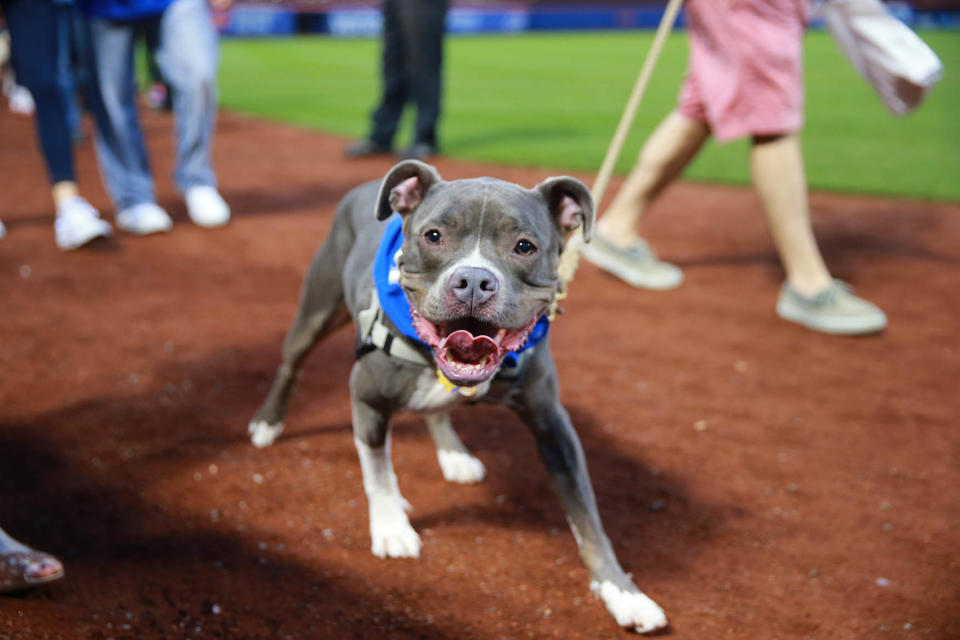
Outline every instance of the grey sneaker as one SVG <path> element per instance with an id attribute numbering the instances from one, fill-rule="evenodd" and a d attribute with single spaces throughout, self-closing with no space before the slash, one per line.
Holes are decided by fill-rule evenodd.
<path id="1" fill-rule="evenodd" d="M 677 288 L 683 281 L 683 272 L 673 264 L 660 261 L 655 253 L 644 240 L 640 239 L 637 243 L 625 250 L 618 247 L 596 234 L 591 242 L 584 245 L 583 254 L 588 261 L 636 287 L 657 290 L 667 290 Z"/>
<path id="2" fill-rule="evenodd" d="M 887 317 L 881 309 L 872 303 L 853 294 L 851 287 L 840 280 L 835 280 L 812 299 L 797 294 L 786 282 L 782 287 L 776 307 L 777 314 L 783 319 L 795 322 L 817 331 L 838 335 L 864 335 L 882 331 L 887 326 Z"/>

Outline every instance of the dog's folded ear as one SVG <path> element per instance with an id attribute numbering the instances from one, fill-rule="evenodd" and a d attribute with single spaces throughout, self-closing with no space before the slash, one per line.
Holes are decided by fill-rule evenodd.
<path id="1" fill-rule="evenodd" d="M 562 176 L 549 178 L 535 187 L 546 201 L 549 210 L 559 228 L 565 235 L 581 226 L 584 240 L 588 242 L 592 239 L 595 216 L 593 197 L 589 189 L 580 181 L 572 177 Z"/>
<path id="2" fill-rule="evenodd" d="M 423 200 L 428 190 L 437 184 L 443 181 L 440 175 L 434 167 L 416 160 L 406 160 L 394 166 L 386 175 L 381 183 L 376 203 L 376 215 L 378 220 L 385 220 L 395 211 L 404 215 L 413 211 Z"/>

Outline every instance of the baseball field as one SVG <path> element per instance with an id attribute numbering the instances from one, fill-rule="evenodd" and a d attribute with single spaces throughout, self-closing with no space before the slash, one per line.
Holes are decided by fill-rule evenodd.
<path id="1" fill-rule="evenodd" d="M 192 226 L 169 178 L 173 163 L 172 118 L 143 112 L 160 199 L 177 223 L 171 233 L 141 238 L 122 235 L 69 254 L 53 245 L 53 212 L 30 120 L 0 110 L 0 217 L 8 228 L 0 253 L 0 524 L 13 535 L 64 560 L 68 577 L 51 587 L 0 599 L 0 638 L 251 638 L 592 639 L 624 636 L 588 589 L 588 577 L 530 435 L 510 413 L 480 406 L 454 412 L 458 432 L 489 471 L 484 483 L 466 486 L 445 483 L 423 423 L 408 415 L 395 422 L 394 464 L 424 546 L 420 560 L 381 560 L 370 555 L 366 504 L 351 429 L 347 378 L 354 356 L 353 332 L 344 328 L 314 350 L 294 394 L 284 436 L 271 449 L 255 449 L 247 439 L 246 424 L 268 389 L 310 256 L 328 231 L 337 202 L 351 187 L 385 174 L 392 159 L 344 160 L 343 149 L 364 130 L 377 91 L 377 44 L 370 40 L 224 41 L 215 165 L 234 219 L 218 231 Z M 754 195 L 746 185 L 744 145 L 712 146 L 655 206 L 644 230 L 662 256 L 685 269 L 685 285 L 665 294 L 635 290 L 585 263 L 550 334 L 564 403 L 579 430 L 608 536 L 635 582 L 665 608 L 676 638 L 813 639 L 960 637 L 960 437 L 956 428 L 960 374 L 960 185 L 956 33 L 923 33 L 944 61 L 948 74 L 917 113 L 895 121 L 821 33 L 807 42 L 808 125 L 805 135 L 814 229 L 831 270 L 887 312 L 891 326 L 881 335 L 856 339 L 824 336 L 778 320 L 773 309 L 783 273 Z M 489 175 L 531 186 L 551 175 L 571 174 L 591 183 L 645 52 L 643 34 L 451 38 L 439 170 L 447 178 Z M 628 169 L 641 140 L 674 102 L 686 53 L 681 36 L 671 41 L 618 170 Z M 89 141 L 76 151 L 81 191 L 112 220 Z"/>

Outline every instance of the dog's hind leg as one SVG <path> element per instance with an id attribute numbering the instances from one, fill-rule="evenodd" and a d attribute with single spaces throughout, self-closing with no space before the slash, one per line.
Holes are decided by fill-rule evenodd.
<path id="1" fill-rule="evenodd" d="M 479 482 L 483 480 L 486 472 L 483 463 L 470 452 L 468 448 L 464 445 L 453 428 L 450 413 L 428 413 L 425 418 L 430 433 L 437 447 L 437 457 L 444 477 L 447 481 L 466 484 Z"/>
<path id="2" fill-rule="evenodd" d="M 341 248 L 337 246 L 337 231 L 336 226 L 330 236 L 314 257 L 302 286 L 300 304 L 295 318 L 285 338 L 282 351 L 282 362 L 278 369 L 268 395 L 248 425 L 248 430 L 253 444 L 258 447 L 270 446 L 281 433 L 291 391 L 298 372 L 305 358 L 314 345 L 326 335 L 347 323 L 350 318 L 345 304 L 341 276 L 343 259 Z"/>

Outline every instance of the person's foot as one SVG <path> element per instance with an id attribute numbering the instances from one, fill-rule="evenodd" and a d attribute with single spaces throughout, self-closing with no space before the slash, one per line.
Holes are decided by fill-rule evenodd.
<path id="1" fill-rule="evenodd" d="M 392 148 L 388 145 L 382 145 L 369 139 L 362 139 L 348 146 L 345 152 L 345 156 L 353 158 L 383 155 L 388 155 L 392 153 Z"/>
<path id="2" fill-rule="evenodd" d="M 595 234 L 592 240 L 584 245 L 583 254 L 588 261 L 635 287 L 656 290 L 669 290 L 680 286 L 683 281 L 683 273 L 679 268 L 672 264 L 659 260 L 655 253 L 644 240 L 640 239 L 627 249 L 618 247 L 601 236 Z"/>
<path id="3" fill-rule="evenodd" d="M 199 226 L 209 228 L 223 226 L 230 220 L 231 212 L 229 207 L 217 190 L 211 186 L 197 186 L 187 189 L 184 195 L 189 216 L 193 222 Z"/>
<path id="4" fill-rule="evenodd" d="M 10 593 L 24 590 L 40 584 L 47 583 L 60 579 L 64 576 L 64 569 L 62 563 L 52 555 L 30 549 L 0 552 L 0 593 Z"/>
<path id="5" fill-rule="evenodd" d="M 811 329 L 825 333 L 840 335 L 863 335 L 882 331 L 887 325 L 887 318 L 883 311 L 874 304 L 855 295 L 849 285 L 839 280 L 835 280 L 814 297 L 805 297 L 793 290 L 789 283 L 784 283 L 778 298 L 776 309 L 778 316 L 786 320 L 798 323 Z"/>
<path id="6" fill-rule="evenodd" d="M 56 245 L 62 250 L 73 250 L 83 246 L 95 239 L 110 236 L 112 232 L 111 227 L 108 222 L 99 217 L 99 212 L 83 198 L 79 196 L 74 196 L 61 201 L 58 205 L 54 226 L 55 240 Z"/>
<path id="7" fill-rule="evenodd" d="M 436 145 L 423 142 L 416 142 L 404 151 L 401 155 L 404 159 L 411 159 L 420 160 L 432 157 L 438 155 L 439 151 Z"/>
<path id="8" fill-rule="evenodd" d="M 10 111 L 15 114 L 28 116 L 33 115 L 36 109 L 33 97 L 29 90 L 20 85 L 14 85 L 8 96 L 8 106 Z"/>
<path id="9" fill-rule="evenodd" d="M 173 225 L 172 220 L 166 211 L 153 202 L 142 202 L 119 211 L 116 215 L 116 223 L 118 227 L 129 233 L 137 235 L 145 235 L 169 231 Z"/>

